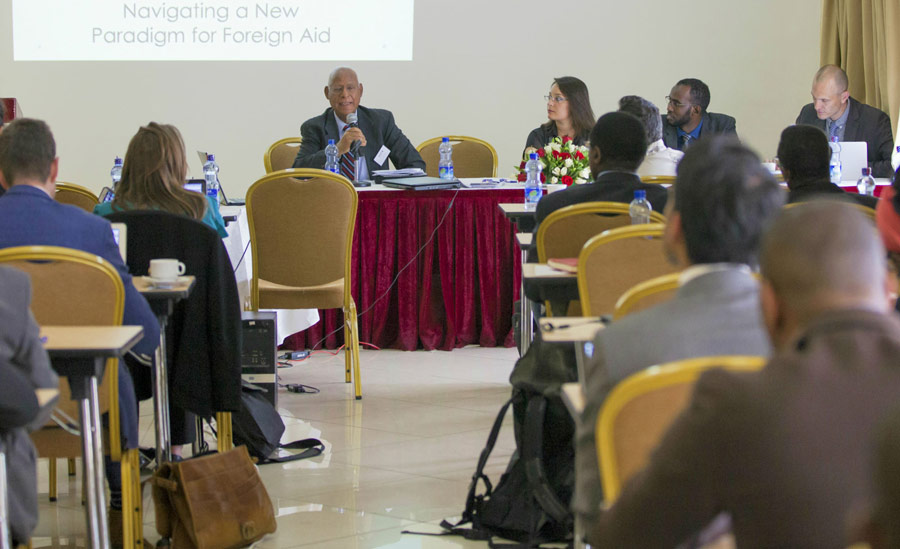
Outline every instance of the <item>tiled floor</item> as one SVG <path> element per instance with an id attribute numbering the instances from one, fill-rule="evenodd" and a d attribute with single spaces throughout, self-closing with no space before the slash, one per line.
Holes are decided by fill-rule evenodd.
<path id="1" fill-rule="evenodd" d="M 287 427 L 283 441 L 316 436 L 326 444 L 326 452 L 318 458 L 281 464 L 266 464 L 259 468 L 278 514 L 278 531 L 256 544 L 260 549 L 302 547 L 345 548 L 434 548 L 487 547 L 484 542 L 466 541 L 460 538 L 401 534 L 402 529 L 438 533 L 438 522 L 461 512 L 472 473 L 497 411 L 509 395 L 508 377 L 518 354 L 515 350 L 472 347 L 446 352 L 362 351 L 363 401 L 352 399 L 352 385 L 343 383 L 343 355 L 318 354 L 279 372 L 284 383 L 302 383 L 320 388 L 320 394 L 279 393 L 279 407 Z M 46 465 L 41 461 L 41 518 L 33 540 L 35 547 L 85 547 L 84 522 L 80 498 L 72 494 L 80 480 L 60 476 L 60 500 L 54 504 L 47 503 Z M 488 475 L 497 480 L 515 448 L 509 417 L 489 463 Z M 158 537 L 153 527 L 152 502 L 146 489 L 144 505 L 145 536 L 154 542 Z M 152 419 L 146 406 L 141 425 L 146 446 L 152 445 Z"/>

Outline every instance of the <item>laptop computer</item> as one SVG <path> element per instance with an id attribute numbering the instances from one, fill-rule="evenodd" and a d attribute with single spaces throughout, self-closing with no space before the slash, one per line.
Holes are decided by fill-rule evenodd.
<path id="1" fill-rule="evenodd" d="M 205 179 L 187 179 L 183 186 L 184 189 L 200 193 L 206 196 L 206 184 L 207 184 Z"/>
<path id="2" fill-rule="evenodd" d="M 127 225 L 124 223 L 111 223 L 112 230 L 114 239 L 118 245 L 123 262 L 127 262 Z"/>
<path id="3" fill-rule="evenodd" d="M 867 142 L 858 142 L 847 141 L 839 143 L 841 147 L 840 156 L 841 160 L 842 180 L 842 186 L 854 186 L 856 182 L 861 176 L 861 169 L 868 166 L 867 146 Z"/>
<path id="4" fill-rule="evenodd" d="M 419 177 L 411 177 L 384 179 L 382 183 L 385 187 L 408 190 L 432 190 L 453 189 L 461 187 L 461 182 L 456 179 L 442 179 L 433 177 L 421 176 Z"/>

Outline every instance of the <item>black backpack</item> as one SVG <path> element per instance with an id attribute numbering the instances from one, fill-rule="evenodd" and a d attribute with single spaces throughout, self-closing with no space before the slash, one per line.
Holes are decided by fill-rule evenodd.
<path id="1" fill-rule="evenodd" d="M 491 547 L 497 547 L 490 539 L 496 536 L 518 541 L 520 547 L 536 547 L 543 543 L 572 541 L 574 518 L 569 507 L 574 488 L 574 423 L 560 396 L 560 385 L 577 380 L 575 355 L 573 344 L 546 344 L 537 335 L 527 353 L 518 360 L 510 378 L 513 387 L 511 398 L 500 410 L 478 462 L 470 486 L 462 519 L 455 524 L 441 522 L 447 534 L 488 541 Z M 495 487 L 483 472 L 496 440 L 506 413 L 511 405 L 513 409 L 516 449 L 505 472 Z M 484 491 L 478 494 L 479 480 L 483 485 Z M 471 522 L 471 529 L 458 527 Z"/>

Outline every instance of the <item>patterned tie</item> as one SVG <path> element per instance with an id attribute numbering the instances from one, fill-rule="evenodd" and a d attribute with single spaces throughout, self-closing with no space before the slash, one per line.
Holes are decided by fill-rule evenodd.
<path id="1" fill-rule="evenodd" d="M 693 138 L 690 134 L 685 134 L 684 133 L 683 138 L 682 150 L 686 150 L 689 146 Z"/>
<path id="2" fill-rule="evenodd" d="M 355 161 L 354 154 L 349 151 L 341 156 L 340 167 L 341 174 L 348 178 L 349 180 L 353 181 L 355 174 Z M 349 125 L 345 125 L 342 130 L 342 132 L 346 132 L 350 127 Z"/>
<path id="3" fill-rule="evenodd" d="M 830 125 L 830 141 L 835 141 L 836 137 L 839 142 L 839 133 L 838 133 L 842 126 L 841 126 L 836 123 L 832 122 Z"/>

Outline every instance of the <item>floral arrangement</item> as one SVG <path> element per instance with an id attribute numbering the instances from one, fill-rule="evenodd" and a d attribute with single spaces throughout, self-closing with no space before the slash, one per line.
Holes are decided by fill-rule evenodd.
<path id="1" fill-rule="evenodd" d="M 590 181 L 590 170 L 588 158 L 589 149 L 585 146 L 576 146 L 570 137 L 566 136 L 562 138 L 556 137 L 546 146 L 535 151 L 544 168 L 541 174 L 541 183 L 547 182 L 548 177 L 551 184 L 561 183 L 567 186 L 574 184 L 584 184 Z M 526 179 L 525 166 L 527 162 L 523 160 L 518 167 L 517 180 L 523 183 Z"/>

